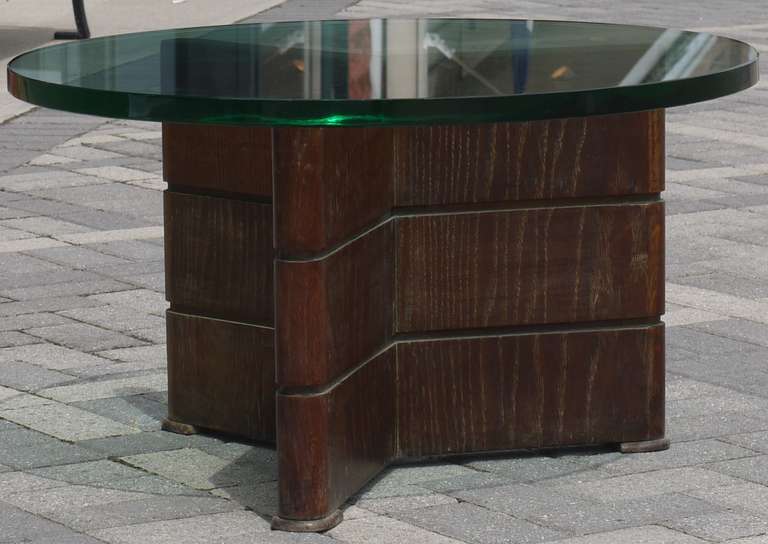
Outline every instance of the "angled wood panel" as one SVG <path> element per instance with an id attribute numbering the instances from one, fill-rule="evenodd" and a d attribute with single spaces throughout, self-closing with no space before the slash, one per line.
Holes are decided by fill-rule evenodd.
<path id="1" fill-rule="evenodd" d="M 512 210 L 512 211 L 407 217 L 397 220 L 396 332 L 409 332 L 593 321 L 657 316 L 663 313 L 664 219 L 662 202 L 651 203 Z"/>
<path id="2" fill-rule="evenodd" d="M 392 333 L 393 245 L 393 224 L 387 223 L 329 255 L 312 261 L 277 261 L 277 349 L 278 383 L 282 386 L 319 386 L 329 383 L 347 370 L 359 364 L 389 342 Z"/>
<path id="3" fill-rule="evenodd" d="M 411 457 L 442 454 L 650 440 L 664 437 L 664 361 L 663 324 L 653 326 L 618 330 L 522 334 L 498 337 L 414 342 L 398 344 L 398 420 L 400 456 Z"/>
<path id="4" fill-rule="evenodd" d="M 491 202 L 659 193 L 664 187 L 664 111 L 653 111 L 609 116 L 517 123 L 447 126 L 410 127 L 395 129 L 395 174 L 398 206 L 409 206 Z"/>
<path id="5" fill-rule="evenodd" d="M 223 192 L 265 198 L 272 198 L 272 129 L 259 127 L 230 127 L 203 125 L 171 124 L 165 123 L 163 127 L 163 158 L 164 178 L 169 184 L 206 191 Z"/>
<path id="6" fill-rule="evenodd" d="M 276 223 L 278 247 L 282 255 L 307 255 L 325 250 L 352 237 L 390 213 L 394 199 L 393 175 L 392 128 L 280 128 L 275 130 L 275 181 L 277 218 Z"/>
<path id="7" fill-rule="evenodd" d="M 256 440 L 274 441 L 275 437 L 275 406 L 274 329 L 183 314 L 169 311 L 167 315 L 169 393 L 169 419 L 186 424 Z"/>
<path id="8" fill-rule="evenodd" d="M 267 204 L 165 191 L 165 202 L 166 296 L 175 310 L 238 321 L 267 325 L 273 324 L 273 285 L 272 206 Z"/>

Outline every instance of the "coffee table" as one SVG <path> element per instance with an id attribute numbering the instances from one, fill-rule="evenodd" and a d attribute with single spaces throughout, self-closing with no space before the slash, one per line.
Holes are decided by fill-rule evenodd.
<path id="1" fill-rule="evenodd" d="M 594 23 L 506 20 L 424 19 L 270 23 L 141 33 L 58 45 L 22 55 L 9 65 L 9 89 L 17 98 L 47 107 L 102 116 L 163 122 L 165 223 L 169 404 L 166 428 L 177 432 L 219 431 L 255 441 L 278 442 L 280 507 L 272 526 L 291 531 L 322 531 L 340 522 L 342 504 L 391 462 L 457 454 L 614 443 L 627 453 L 664 449 L 664 234 L 664 108 L 710 99 L 742 90 L 757 82 L 757 52 L 744 43 L 701 33 Z"/>

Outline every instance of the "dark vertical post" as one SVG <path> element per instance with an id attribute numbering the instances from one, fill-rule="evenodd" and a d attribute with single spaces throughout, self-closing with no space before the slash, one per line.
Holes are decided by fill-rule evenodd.
<path id="1" fill-rule="evenodd" d="M 79 39 L 87 39 L 91 36 L 84 4 L 84 0 L 72 0 L 74 14 L 76 26 L 76 31 L 61 31 L 55 33 L 55 39 L 62 39 L 66 40 Z"/>

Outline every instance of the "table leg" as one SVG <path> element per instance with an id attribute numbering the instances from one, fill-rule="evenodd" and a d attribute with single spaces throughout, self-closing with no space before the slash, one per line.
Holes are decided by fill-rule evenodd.
<path id="1" fill-rule="evenodd" d="M 273 238 L 271 192 L 271 131 L 267 129 L 248 129 L 183 125 L 165 125 L 163 142 L 164 174 L 169 186 L 165 200 L 166 294 L 172 306 L 167 314 L 169 390 L 169 414 L 164 428 L 186 434 L 201 429 L 228 433 L 254 440 L 275 441 L 274 335 L 273 316 Z"/>
<path id="2" fill-rule="evenodd" d="M 298 128 L 258 129 L 166 127 L 167 228 L 169 315 L 170 418 L 179 423 L 277 442 L 280 504 L 273 527 L 293 531 L 323 531 L 338 523 L 342 504 L 394 460 L 479 452 L 577 445 L 618 444 L 626 452 L 664 448 L 664 328 L 660 321 L 664 300 L 664 212 L 659 196 L 664 184 L 663 111 L 613 116 L 516 124 L 396 128 Z"/>

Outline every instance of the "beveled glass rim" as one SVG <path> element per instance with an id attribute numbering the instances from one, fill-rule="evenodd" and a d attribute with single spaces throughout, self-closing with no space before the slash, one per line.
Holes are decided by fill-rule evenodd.
<path id="1" fill-rule="evenodd" d="M 14 97 L 38 106 L 88 115 L 145 121 L 229 125 L 276 126 L 383 126 L 515 122 L 626 113 L 685 105 L 713 99 L 745 90 L 759 81 L 759 51 L 744 41 L 712 35 L 750 49 L 754 54 L 754 59 L 724 70 L 704 75 L 667 81 L 577 90 L 563 90 L 540 93 L 437 98 L 349 99 L 302 99 L 219 97 L 126 92 L 80 87 L 28 78 L 14 71 L 13 66 L 18 59 L 45 49 L 68 47 L 68 43 L 52 45 L 16 55 L 8 64 L 8 90 Z M 178 30 L 201 31 L 264 24 L 249 23 L 170 29 L 99 37 L 92 40 L 109 40 Z M 536 19 L 532 22 L 595 25 L 662 31 L 671 29 L 661 27 L 582 21 Z M 391 17 L 384 20 L 477 21 L 530 21 L 526 19 L 455 18 L 405 18 Z M 288 24 L 375 20 L 376 18 L 282 21 L 274 24 Z M 694 34 L 713 34 L 684 31 Z"/>

